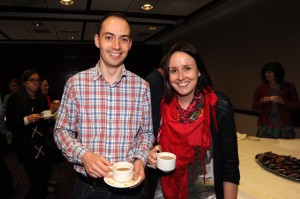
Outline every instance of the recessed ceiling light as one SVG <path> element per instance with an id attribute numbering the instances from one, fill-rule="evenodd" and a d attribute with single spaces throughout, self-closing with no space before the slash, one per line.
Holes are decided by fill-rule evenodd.
<path id="1" fill-rule="evenodd" d="M 141 6 L 141 9 L 146 11 L 151 10 L 155 7 L 150 4 L 143 4 L 145 5 Z"/>
<path id="2" fill-rule="evenodd" d="M 60 4 L 65 5 L 70 5 L 74 4 L 74 0 L 60 0 Z"/>
<path id="3" fill-rule="evenodd" d="M 151 26 L 147 28 L 149 29 L 147 30 L 153 31 L 157 29 L 157 27 L 155 26 Z"/>
<path id="4" fill-rule="evenodd" d="M 39 27 L 43 25 L 43 23 L 39 22 L 35 22 L 31 23 L 36 27 Z"/>

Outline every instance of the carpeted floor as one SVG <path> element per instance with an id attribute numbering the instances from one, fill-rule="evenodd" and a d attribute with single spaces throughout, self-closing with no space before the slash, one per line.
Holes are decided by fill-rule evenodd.
<path id="1" fill-rule="evenodd" d="M 69 199 L 73 192 L 73 188 L 74 182 L 76 178 L 73 167 L 67 160 L 62 160 L 54 164 L 53 171 L 53 180 L 60 184 L 55 188 L 55 192 L 53 194 L 49 194 L 48 199 Z M 13 195 L 10 199 L 23 199 L 30 185 L 26 175 L 23 167 L 17 160 L 16 154 L 10 151 L 6 156 L 5 162 L 7 166 L 11 172 L 13 177 L 14 191 Z"/>

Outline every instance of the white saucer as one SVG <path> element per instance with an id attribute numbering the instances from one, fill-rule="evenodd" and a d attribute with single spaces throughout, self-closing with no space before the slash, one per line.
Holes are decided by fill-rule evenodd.
<path id="1" fill-rule="evenodd" d="M 49 119 L 55 116 L 57 114 L 55 113 L 53 114 L 52 114 L 48 116 L 43 116 L 43 119 Z"/>
<path id="2" fill-rule="evenodd" d="M 112 178 L 110 178 L 104 177 L 104 182 L 109 185 L 116 188 L 128 188 L 133 186 L 139 183 L 141 179 L 139 175 L 139 177 L 137 181 L 131 180 L 129 182 L 121 183 L 117 182 Z"/>

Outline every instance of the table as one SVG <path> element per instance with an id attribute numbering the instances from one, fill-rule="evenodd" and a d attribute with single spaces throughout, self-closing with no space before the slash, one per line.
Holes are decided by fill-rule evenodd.
<path id="1" fill-rule="evenodd" d="M 268 151 L 272 151 L 274 153 L 282 155 L 290 155 L 294 157 L 300 158 L 300 149 L 298 148 L 284 147 L 280 145 L 277 139 L 272 139 L 260 138 L 260 141 L 253 141 L 245 139 L 241 140 L 238 140 L 238 146 L 240 165 L 240 171 L 241 177 L 238 194 L 238 199 L 295 199 L 300 198 L 300 182 L 293 181 L 276 175 L 266 170 L 256 163 L 255 158 L 255 154 L 263 153 Z"/>

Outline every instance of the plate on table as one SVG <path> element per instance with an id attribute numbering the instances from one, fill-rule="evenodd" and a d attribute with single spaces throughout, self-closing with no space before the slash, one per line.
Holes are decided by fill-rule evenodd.
<path id="1" fill-rule="evenodd" d="M 270 151 L 270 152 L 261 153 L 256 155 L 255 158 L 256 162 L 265 169 L 270 172 L 279 176 L 295 181 L 300 182 L 300 159 L 287 155 L 279 155 L 274 153 Z"/>
<path id="2" fill-rule="evenodd" d="M 140 175 L 137 181 L 131 180 L 127 182 L 121 183 L 117 182 L 112 178 L 110 178 L 104 177 L 104 182 L 109 185 L 116 188 L 127 188 L 132 187 L 139 183 L 141 179 Z"/>
<path id="3" fill-rule="evenodd" d="M 260 141 L 260 138 L 253 136 L 247 136 L 246 138 L 247 140 L 256 141 Z"/>

